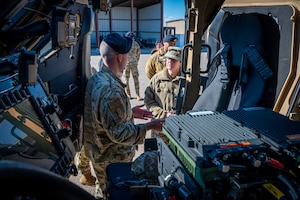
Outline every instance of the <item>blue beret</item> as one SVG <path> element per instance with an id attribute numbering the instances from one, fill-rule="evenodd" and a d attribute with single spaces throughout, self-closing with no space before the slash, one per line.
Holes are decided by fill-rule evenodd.
<path id="1" fill-rule="evenodd" d="M 163 40 L 163 42 L 171 42 L 174 41 L 175 42 L 179 39 L 173 35 L 169 34 L 170 35 L 166 35 Z"/>
<path id="2" fill-rule="evenodd" d="M 106 36 L 105 36 L 103 40 L 116 52 L 120 54 L 125 54 L 129 52 L 131 48 L 132 44 L 132 39 L 127 37 L 123 37 L 117 33 L 111 33 Z"/>

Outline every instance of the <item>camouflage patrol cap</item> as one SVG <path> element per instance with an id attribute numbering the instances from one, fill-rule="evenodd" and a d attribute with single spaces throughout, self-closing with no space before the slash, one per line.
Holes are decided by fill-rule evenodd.
<path id="1" fill-rule="evenodd" d="M 132 173 L 137 179 L 147 181 L 151 183 L 157 183 L 158 179 L 158 155 L 156 151 L 146 151 L 143 153 L 138 157 L 134 160 L 131 166 L 131 171 Z"/>
<path id="2" fill-rule="evenodd" d="M 129 52 L 131 48 L 132 44 L 132 39 L 127 37 L 123 37 L 117 33 L 110 33 L 103 39 L 114 51 L 120 54 L 125 54 Z"/>
<path id="3" fill-rule="evenodd" d="M 166 58 L 169 58 L 181 61 L 181 58 L 182 52 L 181 48 L 177 47 L 175 47 L 171 46 L 170 48 L 169 46 L 167 53 L 165 55 Z"/>
<path id="4" fill-rule="evenodd" d="M 132 32 L 128 32 L 124 35 L 127 37 L 132 38 L 134 37 L 134 33 Z"/>

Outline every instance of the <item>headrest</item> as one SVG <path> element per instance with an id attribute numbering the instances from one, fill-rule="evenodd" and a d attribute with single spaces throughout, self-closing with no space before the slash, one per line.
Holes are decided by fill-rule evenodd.
<path id="1" fill-rule="evenodd" d="M 231 45 L 231 65 L 236 66 L 240 66 L 242 55 L 243 50 L 250 45 L 254 45 L 257 50 L 263 55 L 269 50 L 273 53 L 272 46 L 265 45 L 275 40 L 279 40 L 279 32 L 278 25 L 272 17 L 265 15 L 257 13 L 245 13 L 241 14 L 232 15 L 228 16 L 224 21 L 220 31 L 222 43 Z"/>

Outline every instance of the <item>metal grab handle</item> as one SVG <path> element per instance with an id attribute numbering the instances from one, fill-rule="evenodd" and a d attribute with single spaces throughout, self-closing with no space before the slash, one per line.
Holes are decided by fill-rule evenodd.
<path id="1" fill-rule="evenodd" d="M 187 43 L 189 44 L 184 45 L 182 50 L 182 54 L 181 61 L 182 59 L 181 71 L 182 75 L 190 74 L 190 71 L 188 70 L 186 70 L 187 58 L 186 53 L 186 49 L 189 48 L 193 48 L 192 43 Z"/>

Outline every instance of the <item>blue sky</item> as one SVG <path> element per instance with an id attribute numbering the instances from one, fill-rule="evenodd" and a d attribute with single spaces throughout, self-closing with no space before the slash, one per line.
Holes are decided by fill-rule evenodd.
<path id="1" fill-rule="evenodd" d="M 181 19 L 185 18 L 184 17 L 185 11 L 184 1 L 186 0 L 164 0 L 164 22 L 172 20 Z"/>

